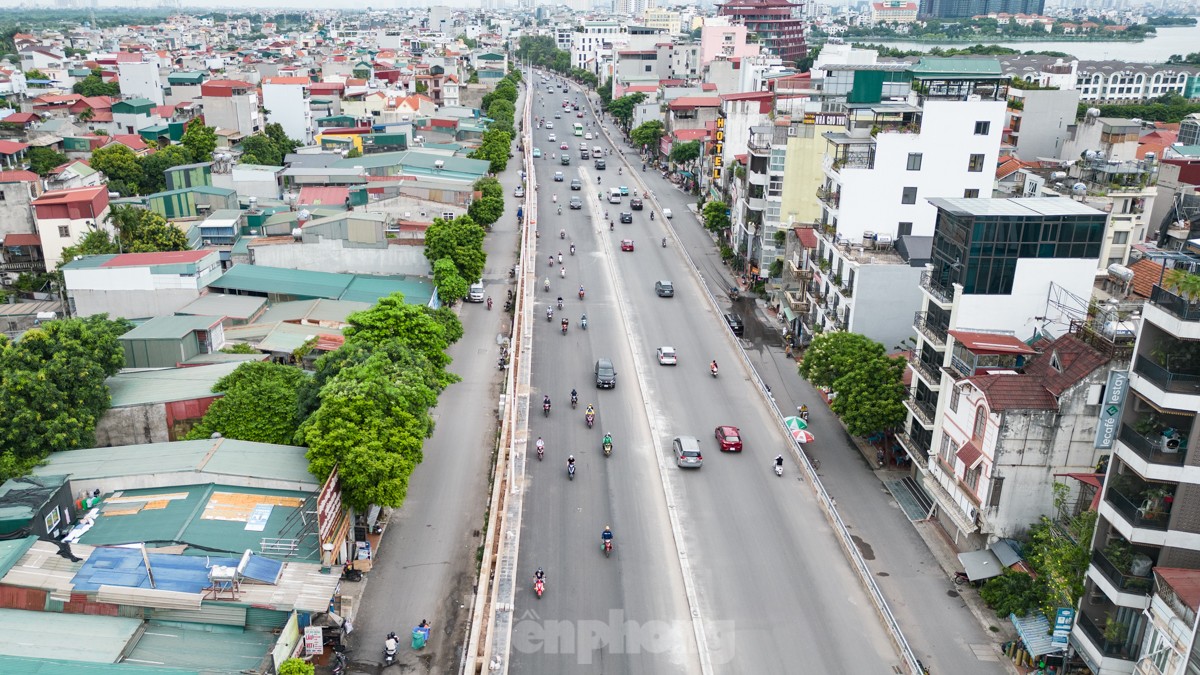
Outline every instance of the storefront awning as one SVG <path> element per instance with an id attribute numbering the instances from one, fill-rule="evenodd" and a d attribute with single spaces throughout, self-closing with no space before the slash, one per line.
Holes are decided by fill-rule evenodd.
<path id="1" fill-rule="evenodd" d="M 1001 575 L 1005 568 L 993 551 L 989 550 L 973 551 L 958 554 L 958 558 L 970 580 L 975 581 L 985 580 Z"/>
<path id="2" fill-rule="evenodd" d="M 1030 656 L 1034 658 L 1062 650 L 1052 643 L 1052 637 L 1048 620 L 1041 613 L 1025 617 L 1018 617 L 1014 614 L 1010 614 L 1010 618 Z"/>
<path id="3" fill-rule="evenodd" d="M 688 171 L 679 171 L 678 173 L 682 176 L 686 178 L 694 178 L 694 174 Z"/>
<path id="4" fill-rule="evenodd" d="M 782 304 L 781 307 L 783 313 L 788 323 L 794 321 L 795 317 L 794 313 L 787 304 Z"/>

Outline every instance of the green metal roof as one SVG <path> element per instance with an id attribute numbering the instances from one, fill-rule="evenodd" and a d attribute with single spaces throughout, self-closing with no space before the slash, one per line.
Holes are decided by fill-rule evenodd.
<path id="1" fill-rule="evenodd" d="M 219 316 L 227 318 L 242 319 L 248 319 L 256 315 L 267 302 L 264 298 L 252 296 L 240 296 L 224 294 L 206 294 L 176 310 L 176 314 L 185 315 Z"/>
<path id="2" fill-rule="evenodd" d="M 128 663 L 168 663 L 187 668 L 199 668 L 205 674 L 257 672 L 264 655 L 270 653 L 277 638 L 271 632 L 258 630 L 230 631 L 212 630 L 207 625 L 204 630 L 151 621 L 150 627 L 140 637 L 127 658 Z M 129 675 L 141 675 L 139 670 Z M 69 669 L 63 672 L 74 672 Z"/>
<path id="3" fill-rule="evenodd" d="M 269 490 L 214 484 L 121 490 L 122 510 L 137 508 L 137 497 L 149 502 L 166 502 L 162 508 L 138 508 L 135 514 L 105 516 L 105 504 L 92 528 L 80 537 L 80 543 L 96 546 L 143 542 L 164 546 L 180 543 L 190 545 L 184 555 L 205 555 L 222 552 L 238 556 L 247 549 L 259 550 L 263 539 L 299 539 L 299 550 L 288 558 L 289 562 L 320 562 L 320 550 L 315 536 L 304 536 L 316 527 L 315 519 L 302 520 L 297 513 L 306 505 L 289 506 L 277 504 L 271 507 L 262 530 L 247 529 L 249 515 L 256 496 L 264 498 L 258 503 L 269 504 L 272 497 L 303 500 L 313 495 L 312 491 Z M 246 513 L 227 520 L 204 516 L 212 513 L 212 502 L 219 493 L 224 493 L 246 505 Z"/>
<path id="4" fill-rule="evenodd" d="M 199 331 L 209 330 L 213 325 L 221 322 L 221 317 L 207 316 L 158 316 L 151 319 L 120 336 L 120 340 L 154 340 L 158 339 L 171 340 L 179 339 L 194 331 Z"/>
<path id="5" fill-rule="evenodd" d="M 40 671 L 49 673 L 78 672 L 90 672 L 93 664 L 114 664 L 143 625 L 142 619 L 57 612 L 29 611 L 13 609 L 0 609 L 0 633 L 6 637 L 0 644 L 0 655 L 31 660 L 49 654 L 63 654 L 64 636 L 69 636 L 71 661 L 66 669 Z M 2 672 L 26 674 L 32 672 L 23 668 L 6 669 Z M 126 670 L 123 672 L 136 673 L 140 671 Z"/>
<path id="6" fill-rule="evenodd" d="M 0 531 L 6 533 L 14 531 L 24 525 L 16 525 L 17 521 L 26 521 L 35 516 L 38 511 L 66 481 L 66 476 L 57 474 L 46 474 L 37 476 L 26 476 L 11 479 L 0 485 L 0 523 L 8 527 L 0 527 Z M 25 493 L 21 498 L 17 498 L 18 493 Z"/>
<path id="7" fill-rule="evenodd" d="M 261 316 L 260 323 L 272 323 L 280 321 L 297 321 L 303 319 L 311 319 L 321 321 L 345 322 L 346 317 L 355 312 L 369 309 L 372 305 L 368 303 L 322 299 L 276 303 Z"/>
<path id="8" fill-rule="evenodd" d="M 171 84 L 199 84 L 205 81 L 207 73 L 200 71 L 194 71 L 192 72 L 174 72 L 168 75 L 168 82 Z"/>
<path id="9" fill-rule="evenodd" d="M 72 450 L 52 453 L 45 465 L 34 468 L 33 475 L 69 475 L 73 482 L 130 476 L 173 474 L 202 471 L 253 480 L 281 481 L 307 487 L 318 485 L 317 479 L 308 472 L 308 461 L 303 447 L 252 442 L 226 438 L 220 438 Z"/>
<path id="10" fill-rule="evenodd" d="M 910 69 L 914 76 L 919 78 L 960 77 L 995 77 L 1006 78 L 1002 71 L 998 60 L 986 58 L 972 58 L 938 57 L 924 56 Z"/>
<path id="11" fill-rule="evenodd" d="M 199 185 L 190 187 L 183 188 L 155 193 L 147 196 L 147 199 L 156 198 L 168 197 L 192 192 L 196 193 L 223 196 L 236 195 L 236 190 L 229 188 Z"/>
<path id="12" fill-rule="evenodd" d="M 87 675 L 212 675 L 212 670 L 207 668 L 199 669 L 180 668 L 123 663 L 83 663 L 79 661 L 43 658 L 31 658 L 0 655 L 0 672 L 17 673 L 24 675 L 60 675 L 64 673 L 87 673 Z M 48 653 L 54 653 L 54 646 L 48 646 Z"/>
<path id="13" fill-rule="evenodd" d="M 340 299 L 375 304 L 382 298 L 397 292 L 403 293 L 406 304 L 427 305 L 433 297 L 434 286 L 429 280 L 418 277 L 382 277 L 356 276 L 353 282 Z"/>
<path id="14" fill-rule="evenodd" d="M 209 283 L 208 287 L 222 289 L 295 296 L 299 298 L 326 298 L 339 299 L 349 286 L 354 277 L 350 275 L 243 264 L 237 264 Z"/>
<path id="15" fill-rule="evenodd" d="M 109 378 L 106 382 L 109 388 L 112 408 L 200 399 L 213 396 L 213 385 L 221 378 L 233 372 L 242 363 L 235 362 L 193 367 L 121 372 Z"/>
<path id="16" fill-rule="evenodd" d="M 7 540 L 0 540 L 0 577 L 3 577 L 21 558 L 33 545 L 39 538 L 35 535 L 30 535 L 24 538 Z M 7 672 L 16 672 L 14 671 L 4 671 Z"/>
<path id="17" fill-rule="evenodd" d="M 343 329 L 281 322 L 272 327 L 270 331 L 258 341 L 256 348 L 264 352 L 285 354 L 294 352 L 313 338 L 319 335 L 341 335 Z"/>

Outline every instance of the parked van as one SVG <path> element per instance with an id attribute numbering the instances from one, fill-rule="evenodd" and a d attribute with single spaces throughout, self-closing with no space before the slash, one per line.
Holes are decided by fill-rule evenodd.
<path id="1" fill-rule="evenodd" d="M 481 303 L 485 301 L 485 289 L 482 279 L 469 287 L 468 301 L 472 302 Z"/>
<path id="2" fill-rule="evenodd" d="M 614 187 L 609 189 L 608 198 L 608 202 L 611 203 L 617 204 L 621 203 L 621 192 L 619 188 Z"/>

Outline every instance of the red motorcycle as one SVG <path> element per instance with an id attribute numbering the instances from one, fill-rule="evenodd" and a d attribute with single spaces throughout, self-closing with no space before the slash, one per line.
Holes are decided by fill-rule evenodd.
<path id="1" fill-rule="evenodd" d="M 539 599 L 541 598 L 544 592 L 545 584 L 543 579 L 535 579 L 534 589 L 536 594 Z"/>
<path id="2" fill-rule="evenodd" d="M 578 292 L 578 296 L 579 300 L 583 300 L 585 296 L 585 291 L 581 288 Z"/>
<path id="3" fill-rule="evenodd" d="M 603 548 L 606 558 L 610 556 L 613 549 L 613 543 L 611 539 L 604 539 L 603 542 Z"/>

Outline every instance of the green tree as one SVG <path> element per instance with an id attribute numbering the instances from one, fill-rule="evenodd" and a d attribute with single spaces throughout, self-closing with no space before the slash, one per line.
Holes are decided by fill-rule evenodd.
<path id="1" fill-rule="evenodd" d="M 699 158 L 701 149 L 699 141 L 688 141 L 690 142 L 674 143 L 670 153 L 670 160 L 675 163 L 681 165 L 685 165 Z"/>
<path id="2" fill-rule="evenodd" d="M 487 196 L 473 201 L 468 208 L 468 215 L 477 223 L 485 227 L 489 227 L 498 220 L 502 216 L 504 209 L 504 199 L 491 196 Z"/>
<path id="3" fill-rule="evenodd" d="M 298 658 L 289 658 L 280 665 L 279 671 L 279 675 L 315 675 L 315 666 Z"/>
<path id="4" fill-rule="evenodd" d="M 435 318 L 427 308 L 405 303 L 402 294 L 395 293 L 380 300 L 372 309 L 352 314 L 346 320 L 351 324 L 342 332 L 346 337 L 362 339 L 377 345 L 390 340 L 398 340 L 403 344 L 420 352 L 436 367 L 442 370 L 451 362 L 445 351 L 451 343 L 449 332 L 443 321 Z M 450 383 L 439 375 L 439 382 Z"/>
<path id="5" fill-rule="evenodd" d="M 851 434 L 863 436 L 894 427 L 904 421 L 905 413 L 903 403 L 906 393 L 901 381 L 905 365 L 903 359 L 887 357 L 883 345 L 861 335 L 842 331 L 834 331 L 818 334 L 809 346 L 799 367 L 799 374 L 817 387 L 829 388 L 837 394 L 831 406 L 847 426 Z"/>
<path id="6" fill-rule="evenodd" d="M 731 226 L 729 215 L 729 206 L 724 202 L 718 200 L 714 200 L 706 203 L 703 208 L 702 215 L 705 228 L 715 233 L 721 234 L 729 230 Z"/>
<path id="7" fill-rule="evenodd" d="M 291 444 L 299 427 L 298 393 L 301 384 L 308 378 L 299 368 L 268 362 L 247 362 L 216 382 L 211 391 L 224 394 L 212 403 L 200 423 L 189 432 L 186 438 L 190 440 L 210 438 L 216 432 L 227 438 L 273 444 Z"/>
<path id="8" fill-rule="evenodd" d="M 476 191 L 480 192 L 482 197 L 494 197 L 504 199 L 504 193 L 503 188 L 497 179 L 493 177 L 486 177 L 486 176 L 477 180 L 473 187 Z"/>
<path id="9" fill-rule="evenodd" d="M 612 77 L 605 79 L 605 83 L 597 88 L 597 92 L 602 102 L 602 106 L 612 99 Z"/>
<path id="10" fill-rule="evenodd" d="M 426 231 L 425 238 L 425 255 L 431 264 L 446 257 L 453 261 L 463 279 L 474 280 L 481 278 L 486 263 L 487 255 L 483 248 L 486 231 L 469 216 L 461 216 L 452 220 L 436 218 Z"/>
<path id="11" fill-rule="evenodd" d="M 92 168 L 102 172 L 107 177 L 109 189 L 117 192 L 123 196 L 132 196 L 138 194 L 138 190 L 144 179 L 142 167 L 138 157 L 129 147 L 119 143 L 114 143 L 93 152 L 90 162 Z"/>
<path id="12" fill-rule="evenodd" d="M 663 123 L 658 120 L 651 120 L 643 123 L 631 131 L 630 137 L 635 146 L 639 148 L 647 148 L 653 151 L 657 149 L 659 142 L 665 131 Z"/>
<path id="13" fill-rule="evenodd" d="M 92 226 L 84 236 L 75 244 L 62 249 L 60 266 L 82 256 L 91 255 L 115 254 L 120 252 L 120 246 L 107 230 L 102 229 Z"/>
<path id="14" fill-rule="evenodd" d="M 166 189 L 165 171 L 173 167 L 192 163 L 192 157 L 189 151 L 184 146 L 172 145 L 145 156 L 139 159 L 142 171 L 142 179 L 140 185 L 140 194 L 152 194 Z"/>
<path id="15" fill-rule="evenodd" d="M 24 74 L 27 80 L 50 80 L 49 76 L 43 72 L 34 68 L 32 68 L 24 72 Z"/>
<path id="16" fill-rule="evenodd" d="M 205 162 L 210 161 L 217 146 L 217 141 L 215 130 L 207 126 L 199 119 L 193 119 L 188 125 L 180 141 L 181 145 L 187 150 L 192 162 Z"/>
<path id="17" fill-rule="evenodd" d="M 645 94 L 638 92 L 637 93 L 629 94 L 611 101 L 603 108 L 610 114 L 624 127 L 628 127 L 631 122 L 634 111 L 637 105 L 643 102 L 646 98 Z"/>
<path id="18" fill-rule="evenodd" d="M 1030 529 L 1026 557 L 1045 588 L 1041 609 L 1049 614 L 1058 606 L 1077 606 L 1084 593 L 1084 580 L 1091 556 L 1090 547 L 1097 517 L 1096 511 L 1085 511 L 1074 517 L 1063 527 L 1044 517 Z"/>
<path id="19" fill-rule="evenodd" d="M 444 258 L 433 262 L 433 279 L 439 297 L 444 304 L 453 305 L 467 295 L 469 288 L 469 283 L 460 276 L 454 261 L 448 258 Z"/>
<path id="20" fill-rule="evenodd" d="M 110 209 L 109 221 L 117 231 L 120 249 L 126 252 L 156 252 L 189 250 L 189 246 L 186 235 L 179 229 L 170 224 L 160 215 L 149 210 L 130 205 L 118 205 Z"/>
<path id="21" fill-rule="evenodd" d="M 72 90 L 75 93 L 87 97 L 104 96 L 120 97 L 120 87 L 118 82 L 105 82 L 102 77 L 102 71 L 95 69 L 88 76 L 74 84 Z"/>
<path id="22" fill-rule="evenodd" d="M 1163 286 L 1168 289 L 1174 291 L 1191 303 L 1195 303 L 1200 297 L 1200 274 L 1183 270 L 1185 269 L 1176 268 L 1169 271 L 1164 280 Z"/>
<path id="23" fill-rule="evenodd" d="M 49 147 L 33 147 L 28 150 L 26 157 L 30 164 L 30 170 L 43 177 L 48 175 L 52 170 L 68 161 L 68 157 L 55 151 Z"/>
<path id="24" fill-rule="evenodd" d="M 280 154 L 281 161 L 288 154 L 293 153 L 296 149 L 302 145 L 301 141 L 289 138 L 281 125 L 277 123 L 270 123 L 263 128 L 266 135 L 272 142 Z"/>

